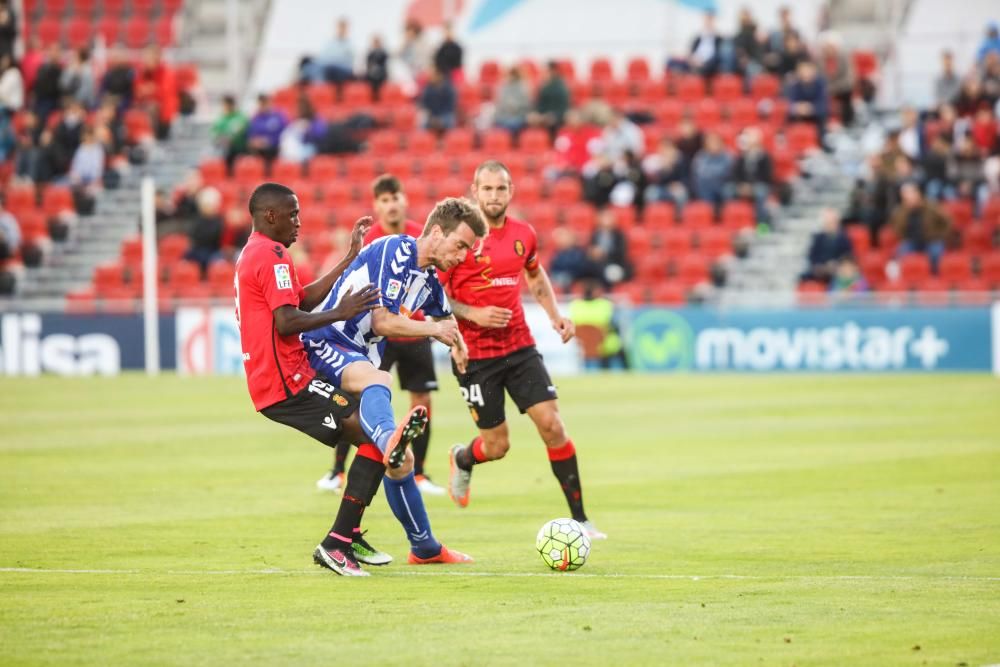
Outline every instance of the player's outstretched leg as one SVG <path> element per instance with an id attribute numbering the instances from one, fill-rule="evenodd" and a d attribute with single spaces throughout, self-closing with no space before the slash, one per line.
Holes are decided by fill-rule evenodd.
<path id="1" fill-rule="evenodd" d="M 447 548 L 438 541 L 433 534 L 422 496 L 417 486 L 414 473 L 411 472 L 401 479 L 394 479 L 386 474 L 383 481 L 386 498 L 395 516 L 403 528 L 411 546 L 408 562 L 412 564 L 445 563 L 467 563 L 473 560 L 470 556 Z"/>

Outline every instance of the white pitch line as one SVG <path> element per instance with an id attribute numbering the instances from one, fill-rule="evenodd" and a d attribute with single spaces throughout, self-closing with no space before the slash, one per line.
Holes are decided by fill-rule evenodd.
<path id="1" fill-rule="evenodd" d="M 928 581 L 933 580 L 983 582 L 1000 582 L 1000 577 L 951 575 L 802 575 L 670 574 L 585 573 L 574 572 L 564 574 L 575 578 L 660 580 L 730 580 L 761 581 L 794 580 L 843 581 Z M 214 576 L 248 576 L 261 575 L 310 576 L 318 575 L 329 576 L 328 572 L 320 568 L 305 570 L 262 569 L 254 570 L 170 570 L 163 571 L 126 569 L 65 569 L 11 568 L 0 568 L 0 573 L 55 574 Z M 407 570 L 403 571 L 383 571 L 376 569 L 377 576 L 402 577 L 484 577 L 507 578 L 557 577 L 562 573 L 550 572 L 506 572 Z"/>

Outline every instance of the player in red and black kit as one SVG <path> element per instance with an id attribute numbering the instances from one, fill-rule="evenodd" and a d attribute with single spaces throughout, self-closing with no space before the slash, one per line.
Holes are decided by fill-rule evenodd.
<path id="1" fill-rule="evenodd" d="M 389 371 L 395 364 L 401 388 L 409 392 L 411 409 L 419 405 L 426 408 L 429 418 L 431 407 L 431 392 L 438 388 L 431 347 L 431 340 L 427 338 L 389 338 L 382 356 L 381 370 Z M 423 225 L 406 218 L 406 198 L 401 181 L 391 174 L 384 174 L 375 179 L 372 186 L 375 223 L 364 237 L 364 246 L 385 235 L 404 234 L 417 238 L 423 234 Z M 443 495 L 446 491 L 435 483 L 425 474 L 424 465 L 430 438 L 430 420 L 424 432 L 413 440 L 414 468 L 416 483 L 422 493 L 433 495 Z M 344 443 L 337 447 L 332 470 L 316 482 L 320 489 L 337 490 L 343 487 L 345 466 L 349 445 Z M 411 319 L 424 319 L 423 311 L 417 311 Z"/>
<path id="2" fill-rule="evenodd" d="M 348 319 L 377 305 L 379 291 L 371 285 L 347 294 L 330 311 L 307 312 L 323 302 L 334 284 L 360 250 L 362 239 L 372 223 L 371 217 L 359 219 L 353 231 L 351 249 L 346 257 L 327 274 L 305 287 L 300 284 L 288 248 L 296 241 L 300 224 L 298 200 L 293 191 L 281 184 L 267 183 L 255 189 L 249 204 L 254 229 L 235 266 L 236 314 L 240 332 L 248 388 L 255 408 L 268 418 L 301 431 L 333 448 L 344 438 L 356 444 L 367 440 L 357 421 L 358 400 L 336 388 L 313 370 L 298 334 Z M 337 517 L 330 531 L 314 552 L 316 562 L 342 575 L 365 576 L 351 549 L 352 540 L 364 539 L 356 532 L 364 509 L 372 500 L 387 470 L 383 453 L 371 444 L 359 444 L 358 453 L 349 471 L 346 488 Z M 424 423 L 403 422 L 394 434 L 396 443 L 416 436 Z M 387 474 L 407 476 L 409 463 Z"/>
<path id="3" fill-rule="evenodd" d="M 510 173 L 502 163 L 490 160 L 478 166 L 471 191 L 490 229 L 479 251 L 441 277 L 470 353 L 466 373 L 455 371 L 463 397 L 481 434 L 468 445 L 456 444 L 450 450 L 451 467 L 448 492 L 454 502 L 462 508 L 468 505 L 472 466 L 505 457 L 510 445 L 504 410 L 505 389 L 520 410 L 530 416 L 546 446 L 551 467 L 565 495 L 573 518 L 581 522 L 592 538 L 606 538 L 588 519 L 584 508 L 575 448 L 559 415 L 556 392 L 524 317 L 520 294 L 521 276 L 565 343 L 575 335 L 572 322 L 560 314 L 549 278 L 537 259 L 537 237 L 531 225 L 511 217 L 506 212 L 514 191 Z"/>

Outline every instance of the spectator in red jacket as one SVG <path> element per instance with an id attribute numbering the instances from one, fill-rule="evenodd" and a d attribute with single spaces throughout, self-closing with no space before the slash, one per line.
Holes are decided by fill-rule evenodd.
<path id="1" fill-rule="evenodd" d="M 565 115 L 565 124 L 559 131 L 555 140 L 556 163 L 560 173 L 579 174 L 592 155 L 591 143 L 600 138 L 601 133 L 599 128 L 584 123 L 582 115 L 577 109 L 570 109 Z"/>
<path id="2" fill-rule="evenodd" d="M 162 61 L 160 50 L 157 46 L 151 46 L 145 51 L 143 64 L 136 73 L 134 87 L 134 98 L 135 104 L 148 110 L 152 117 L 157 139 L 166 139 L 169 135 L 170 127 L 178 111 L 179 99 L 175 73 L 172 67 Z"/>

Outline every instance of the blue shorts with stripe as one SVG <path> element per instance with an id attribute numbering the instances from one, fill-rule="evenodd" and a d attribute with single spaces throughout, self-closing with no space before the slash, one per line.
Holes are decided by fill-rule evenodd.
<path id="1" fill-rule="evenodd" d="M 345 368 L 352 363 L 358 361 L 372 363 L 368 356 L 346 346 L 324 340 L 303 340 L 310 364 L 315 371 L 326 377 L 337 389 L 342 387 L 342 374 Z"/>

